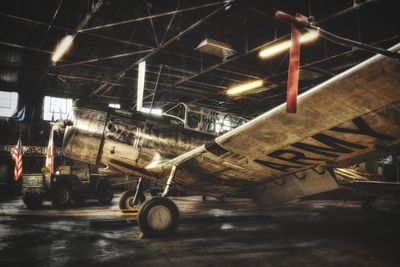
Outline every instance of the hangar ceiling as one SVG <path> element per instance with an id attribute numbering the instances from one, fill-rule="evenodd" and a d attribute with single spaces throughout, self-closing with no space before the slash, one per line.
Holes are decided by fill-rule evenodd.
<path id="1" fill-rule="evenodd" d="M 386 48 L 400 41 L 400 21 L 398 0 L 339 0 L 335 1 L 309 0 L 290 1 L 238 0 L 229 5 L 225 1 L 189 0 L 150 0 L 146 1 L 100 0 L 15 0 L 3 2 L 0 9 L 0 90 L 21 92 L 25 99 L 41 97 L 45 95 L 79 97 L 101 102 L 120 103 L 126 107 L 132 107 L 136 100 L 137 74 L 138 63 L 145 58 L 147 67 L 144 100 L 149 106 L 154 93 L 154 107 L 167 108 L 177 102 L 189 102 L 219 109 L 247 117 L 252 117 L 285 101 L 288 58 L 288 52 L 267 60 L 261 60 L 257 55 L 257 48 L 278 38 L 282 38 L 290 34 L 290 26 L 273 18 L 274 10 L 282 10 L 290 14 L 299 13 L 313 17 L 320 27 L 343 37 Z M 311 44 L 302 46 L 300 92 L 304 92 L 313 86 L 360 62 L 371 54 L 319 39 Z M 225 94 L 226 87 L 249 80 L 259 78 L 266 80 L 266 88 L 256 94 L 233 98 Z M 195 48 L 207 37 L 230 45 L 237 52 L 226 58 L 199 52 Z M 51 63 L 51 54 L 57 44 L 64 36 L 78 32 L 71 49 L 56 66 Z"/>

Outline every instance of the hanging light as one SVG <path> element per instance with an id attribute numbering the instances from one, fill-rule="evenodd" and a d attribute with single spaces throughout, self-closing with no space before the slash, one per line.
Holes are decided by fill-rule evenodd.
<path id="1" fill-rule="evenodd" d="M 53 63 L 55 63 L 60 60 L 63 55 L 68 51 L 71 46 L 73 42 L 74 36 L 70 35 L 66 35 L 57 46 L 54 52 L 53 53 L 51 60 L 52 58 Z"/>
<path id="2" fill-rule="evenodd" d="M 268 58 L 278 54 L 291 48 L 291 40 L 287 40 L 282 42 L 275 45 L 270 46 L 263 49 L 259 52 L 259 56 L 262 58 Z M 316 39 L 319 35 L 319 34 L 318 30 L 311 30 L 306 33 L 301 35 L 300 39 L 300 43 L 306 43 Z"/>
<path id="3" fill-rule="evenodd" d="M 244 93 L 246 93 L 257 88 L 261 87 L 263 84 L 264 83 L 263 80 L 259 79 L 260 80 L 256 80 L 249 82 L 248 82 L 230 87 L 226 92 L 227 94 L 232 96 L 237 95 Z"/>

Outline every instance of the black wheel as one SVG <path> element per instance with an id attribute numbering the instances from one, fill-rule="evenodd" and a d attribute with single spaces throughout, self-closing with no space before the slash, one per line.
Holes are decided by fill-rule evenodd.
<path id="1" fill-rule="evenodd" d="M 53 190 L 52 197 L 51 202 L 52 200 L 52 205 L 56 208 L 64 208 L 68 206 L 70 204 L 71 200 L 72 194 L 70 186 L 62 183 L 56 183 Z"/>
<path id="2" fill-rule="evenodd" d="M 144 194 L 140 192 L 138 194 L 135 203 L 133 202 L 136 190 L 137 189 L 132 189 L 134 190 L 128 190 L 123 193 L 120 198 L 119 204 L 120 208 L 123 212 L 129 212 L 129 210 L 135 210 L 139 208 L 140 204 L 144 202 L 146 200 Z"/>
<path id="3" fill-rule="evenodd" d="M 174 202 L 167 198 L 163 197 L 155 197 L 144 202 L 140 207 L 138 213 L 138 224 L 139 228 L 145 237 L 163 237 L 168 236 L 175 232 L 178 225 L 179 219 L 179 212 L 177 207 Z"/>
<path id="4" fill-rule="evenodd" d="M 110 204 L 113 198 L 113 190 L 111 186 L 108 182 L 104 182 L 100 184 L 97 191 L 97 196 L 99 203 L 104 204 Z"/>
<path id="5" fill-rule="evenodd" d="M 43 201 L 43 197 L 39 196 L 25 195 L 23 197 L 23 201 L 25 205 L 28 209 L 32 209 L 39 208 L 41 205 Z"/>

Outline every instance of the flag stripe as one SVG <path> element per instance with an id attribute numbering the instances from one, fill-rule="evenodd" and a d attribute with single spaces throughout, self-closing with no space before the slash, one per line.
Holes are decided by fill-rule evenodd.
<path id="1" fill-rule="evenodd" d="M 23 165 L 22 148 L 22 144 L 21 139 L 19 139 L 15 148 L 13 149 L 12 154 L 12 158 L 15 162 L 14 175 L 13 179 L 15 180 L 13 181 L 20 181 L 18 180 L 22 177 L 23 169 Z"/>

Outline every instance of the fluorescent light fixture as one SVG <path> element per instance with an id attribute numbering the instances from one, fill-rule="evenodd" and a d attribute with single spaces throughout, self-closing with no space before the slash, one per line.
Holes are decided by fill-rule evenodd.
<path id="1" fill-rule="evenodd" d="M 268 58 L 287 50 L 290 49 L 291 45 L 291 40 L 287 40 L 287 41 L 282 42 L 275 45 L 272 45 L 263 49 L 259 52 L 259 56 L 262 58 Z M 319 34 L 318 30 L 311 30 L 306 33 L 301 35 L 300 39 L 300 43 L 306 43 L 316 39 L 319 35 Z"/>
<path id="2" fill-rule="evenodd" d="M 156 108 L 152 108 L 150 112 L 150 108 L 146 107 L 143 107 L 141 111 L 145 113 L 149 113 L 157 115 L 162 115 L 163 111 L 162 113 L 162 109 Z"/>
<path id="3" fill-rule="evenodd" d="M 107 105 L 111 108 L 120 109 L 120 104 L 115 103 L 111 103 Z"/>
<path id="4" fill-rule="evenodd" d="M 237 85 L 229 88 L 226 92 L 229 95 L 236 95 L 244 93 L 248 93 L 247 92 L 260 87 L 263 85 L 263 80 L 259 79 L 260 80 L 256 80 L 249 82 Z"/>
<path id="5" fill-rule="evenodd" d="M 55 63 L 60 60 L 63 55 L 68 51 L 72 44 L 74 37 L 71 35 L 66 35 L 57 46 L 54 52 L 53 53 L 51 60 Z"/>
<path id="6" fill-rule="evenodd" d="M 137 111 L 141 111 L 142 110 L 143 102 L 144 85 L 145 81 L 146 63 L 146 61 L 141 61 L 143 62 L 139 63 L 138 69 L 138 73 L 137 92 L 137 103 L 136 107 Z"/>

